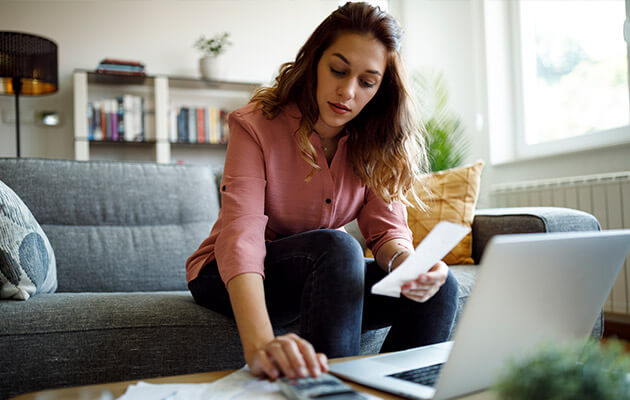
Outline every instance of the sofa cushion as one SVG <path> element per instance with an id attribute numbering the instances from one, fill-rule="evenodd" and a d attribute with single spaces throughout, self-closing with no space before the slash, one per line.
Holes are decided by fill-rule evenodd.
<path id="1" fill-rule="evenodd" d="M 407 207 L 408 217 L 407 222 L 413 236 L 413 247 L 417 247 L 420 243 L 439 222 L 446 221 L 466 226 L 471 227 L 474 217 L 474 211 L 478 198 L 480 186 L 480 177 L 484 163 L 480 160 L 471 165 L 432 173 L 425 176 L 424 180 L 418 186 L 419 197 L 426 204 L 426 210 L 411 207 Z M 469 232 L 442 260 L 449 265 L 468 264 L 473 264 L 472 251 L 473 237 Z M 365 252 L 366 257 L 373 257 L 372 251 L 368 248 Z"/>
<path id="2" fill-rule="evenodd" d="M 188 291 L 172 291 L 168 292 L 123 293 L 59 293 L 36 296 L 27 302 L 0 301 L 3 322 L 0 326 L 0 343 L 11 343 L 5 362 L 0 364 L 0 399 L 25 391 L 32 391 L 71 385 L 78 385 L 211 371 L 243 367 L 244 363 L 238 331 L 233 320 L 196 304 Z M 361 339 L 361 354 L 377 352 L 387 330 L 364 332 Z M 274 328 L 276 334 L 299 331 L 299 321 L 288 326 Z M 19 363 L 25 359 L 29 359 L 29 363 Z"/>
<path id="3" fill-rule="evenodd" d="M 447 221 L 470 227 L 473 222 L 475 207 L 478 199 L 483 162 L 479 161 L 472 165 L 436 172 L 427 176 L 426 183 L 429 193 L 420 190 L 420 197 L 428 208 L 426 212 L 420 209 L 408 208 L 408 224 L 413 234 L 413 244 L 415 248 L 440 221 Z M 442 260 L 450 265 L 465 264 L 473 264 L 472 253 L 472 236 L 470 233 L 455 246 Z"/>
<path id="4" fill-rule="evenodd" d="M 601 230 L 599 222 L 593 215 L 582 211 L 559 207 L 515 207 L 511 208 L 477 209 L 472 227 L 473 243 L 473 257 L 478 264 L 487 244 L 494 235 L 503 234 L 581 231 Z"/>
<path id="5" fill-rule="evenodd" d="M 20 300 L 26 300 L 37 293 L 45 293 L 54 292 L 57 286 L 55 255 L 46 235 L 32 214 L 24 203 L 14 191 L 0 180 L 0 298 L 8 298 Z"/>
<path id="6" fill-rule="evenodd" d="M 0 180 L 4 180 L 23 199 L 40 223 L 57 255 L 58 292 L 93 292 L 186 290 L 185 260 L 208 235 L 218 213 L 219 206 L 214 172 L 210 166 L 174 165 L 101 161 L 82 162 L 76 161 L 32 159 L 0 159 Z"/>
<path id="7" fill-rule="evenodd" d="M 183 292 L 112 293 L 59 293 L 36 296 L 27 302 L 0 301 L 3 322 L 0 326 L 0 343 L 11 343 L 5 362 L 0 364 L 0 399 L 25 387 L 30 391 L 64 386 L 88 384 L 191 373 L 241 367 L 243 363 L 238 333 L 233 321 L 195 304 L 190 294 Z M 27 358 L 28 363 L 20 363 Z"/>

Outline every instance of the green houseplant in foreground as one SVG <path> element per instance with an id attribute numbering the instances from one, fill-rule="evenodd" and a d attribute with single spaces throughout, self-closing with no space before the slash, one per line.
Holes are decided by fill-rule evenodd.
<path id="1" fill-rule="evenodd" d="M 624 352 L 624 347 L 620 342 L 612 341 L 602 344 L 590 339 L 586 344 L 557 345 L 547 344 L 531 357 L 510 364 L 504 374 L 494 388 L 498 394 L 498 398 L 505 400 L 547 399 L 552 400 L 614 400 L 630 398 L 630 381 L 628 377 L 630 358 Z"/>
<path id="2" fill-rule="evenodd" d="M 417 71 L 412 74 L 412 84 L 421 120 L 423 121 L 431 172 L 444 170 L 460 166 L 463 162 L 469 150 L 469 142 L 464 133 L 461 119 L 448 108 L 448 102 L 449 94 L 445 79 L 441 72 L 423 72 Z"/>

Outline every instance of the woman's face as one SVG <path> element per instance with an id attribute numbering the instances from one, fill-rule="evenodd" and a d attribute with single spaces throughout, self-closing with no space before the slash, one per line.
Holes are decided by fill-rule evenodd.
<path id="1" fill-rule="evenodd" d="M 324 51 L 317 66 L 317 81 L 316 98 L 319 109 L 319 117 L 314 129 L 324 138 L 330 138 L 336 136 L 350 120 L 356 117 L 377 92 L 384 76 L 386 67 L 386 47 L 372 35 L 364 35 L 352 33 L 347 33 L 339 36 L 333 44 Z"/>

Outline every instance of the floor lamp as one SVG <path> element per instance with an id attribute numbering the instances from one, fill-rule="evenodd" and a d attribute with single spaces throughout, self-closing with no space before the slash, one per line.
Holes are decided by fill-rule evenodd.
<path id="1" fill-rule="evenodd" d="M 10 31 L 0 31 L 0 95 L 15 95 L 16 133 L 16 155 L 20 158 L 20 143 L 19 96 L 35 96 L 53 93 L 58 90 L 58 72 L 57 45 L 50 40 L 30 34 Z"/>

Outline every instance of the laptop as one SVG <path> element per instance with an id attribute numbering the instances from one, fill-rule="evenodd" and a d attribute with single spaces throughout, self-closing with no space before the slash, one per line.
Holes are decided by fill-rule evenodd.
<path id="1" fill-rule="evenodd" d="M 480 263 L 476 282 L 455 331 L 453 341 L 397 352 L 333 364 L 329 366 L 330 372 L 345 379 L 411 399 L 446 399 L 484 390 L 493 385 L 509 360 L 517 359 L 537 350 L 543 342 L 557 341 L 586 340 L 590 333 L 630 249 L 630 230 L 610 230 L 604 231 L 503 235 L 494 236 L 488 244 Z M 412 375 L 430 375 L 434 378 L 417 378 L 421 383 L 411 382 Z"/>

